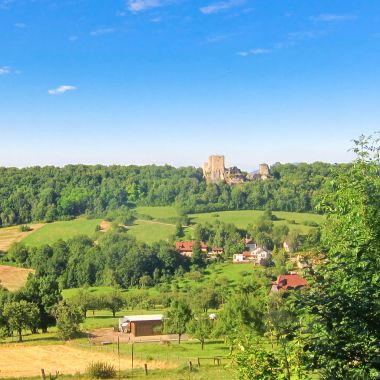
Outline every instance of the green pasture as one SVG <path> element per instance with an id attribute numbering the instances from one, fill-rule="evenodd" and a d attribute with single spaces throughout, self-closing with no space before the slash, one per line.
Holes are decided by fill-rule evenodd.
<path id="1" fill-rule="evenodd" d="M 231 223 L 235 225 L 239 228 L 245 228 L 250 224 L 256 223 L 263 214 L 263 211 L 257 210 L 241 210 L 239 211 L 225 211 L 208 213 L 190 214 L 189 217 L 193 224 L 198 224 L 204 222 L 208 222 L 212 223 L 218 220 L 227 223 Z M 304 225 L 304 222 L 315 222 L 320 224 L 324 221 L 324 217 L 322 215 L 306 213 L 301 213 L 277 211 L 273 211 L 273 214 L 279 219 L 273 223 L 276 224 L 286 224 L 290 230 L 295 229 L 299 230 L 302 233 L 307 233 L 311 227 Z M 294 221 L 296 224 L 288 223 Z"/>
<path id="2" fill-rule="evenodd" d="M 102 219 L 93 219 L 80 218 L 68 221 L 61 221 L 47 224 L 41 228 L 32 233 L 21 241 L 28 246 L 39 246 L 45 244 L 52 244 L 61 239 L 67 240 L 78 235 L 83 235 L 94 236 L 96 226 L 102 222 Z"/>
<path id="3" fill-rule="evenodd" d="M 167 206 L 153 207 L 145 206 L 147 207 L 138 207 L 137 206 L 136 211 L 138 215 L 147 215 L 153 218 L 154 219 L 162 219 L 174 217 L 178 217 L 178 214 L 175 208 L 171 206 Z"/>
<path id="4" fill-rule="evenodd" d="M 128 227 L 129 233 L 133 236 L 135 236 L 137 240 L 143 241 L 150 244 L 162 240 L 167 241 L 174 235 L 175 231 L 175 225 L 168 224 L 152 221 L 136 220 L 134 224 Z"/>

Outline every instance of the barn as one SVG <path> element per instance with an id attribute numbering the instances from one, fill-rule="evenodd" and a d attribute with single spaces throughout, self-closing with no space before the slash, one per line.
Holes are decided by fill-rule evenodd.
<path id="1" fill-rule="evenodd" d="M 155 315 L 144 315 L 126 316 L 119 320 L 119 331 L 125 332 L 130 334 L 136 337 L 141 336 L 148 336 L 157 335 L 161 334 L 160 327 L 162 327 L 163 319 L 164 318 L 162 314 L 157 314 Z"/>

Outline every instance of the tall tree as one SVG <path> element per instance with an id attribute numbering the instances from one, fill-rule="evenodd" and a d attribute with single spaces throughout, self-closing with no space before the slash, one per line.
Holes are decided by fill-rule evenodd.
<path id="1" fill-rule="evenodd" d="M 20 343 L 22 340 L 22 333 L 24 329 L 28 329 L 34 330 L 38 326 L 39 320 L 39 311 L 36 305 L 26 301 L 22 300 L 18 302 L 15 301 L 5 304 L 4 308 L 3 315 L 7 321 L 7 325 L 11 331 L 17 331 Z"/>
<path id="2" fill-rule="evenodd" d="M 167 333 L 171 333 L 178 334 L 178 343 L 180 344 L 181 340 L 181 336 L 186 332 L 188 324 L 191 318 L 192 312 L 189 306 L 185 301 L 181 300 L 173 300 L 169 309 L 166 316 L 165 322 L 164 329 Z"/>
<path id="3" fill-rule="evenodd" d="M 322 235 L 322 243 L 326 254 L 321 264 L 313 269 L 314 283 L 306 300 L 307 309 L 312 319 L 310 339 L 305 347 L 309 350 L 314 366 L 319 369 L 324 379 L 371 379 L 377 377 L 379 369 L 378 359 L 380 343 L 380 310 L 379 306 L 380 286 L 380 179 L 379 140 L 362 137 L 356 141 L 355 152 L 359 155 L 354 165 L 347 170 L 337 172 L 334 181 L 334 191 L 325 201 L 323 207 L 328 213 L 328 219 Z"/>

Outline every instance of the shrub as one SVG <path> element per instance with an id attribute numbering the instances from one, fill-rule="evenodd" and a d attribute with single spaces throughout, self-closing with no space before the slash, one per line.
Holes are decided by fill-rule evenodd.
<path id="1" fill-rule="evenodd" d="M 22 225 L 19 227 L 19 231 L 22 232 L 28 232 L 32 230 L 30 226 L 26 225 Z"/>
<path id="2" fill-rule="evenodd" d="M 100 361 L 96 362 L 90 363 L 86 369 L 86 373 L 90 378 L 101 379 L 106 379 L 115 378 L 116 376 L 116 371 L 114 366 L 105 362 L 101 362 Z"/>
<path id="3" fill-rule="evenodd" d="M 314 227 L 318 227 L 320 225 L 317 222 L 313 221 L 311 221 L 307 220 L 302 223 L 306 226 Z"/>
<path id="4" fill-rule="evenodd" d="M 296 221 L 294 220 L 287 220 L 288 224 L 296 224 Z"/>

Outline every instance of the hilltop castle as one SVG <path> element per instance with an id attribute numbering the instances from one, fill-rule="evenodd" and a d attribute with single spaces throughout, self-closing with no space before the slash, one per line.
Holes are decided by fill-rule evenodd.
<path id="1" fill-rule="evenodd" d="M 262 180 L 266 180 L 270 175 L 269 166 L 266 164 L 260 164 L 258 171 L 252 173 L 248 173 L 242 172 L 238 167 L 225 168 L 225 159 L 223 155 L 212 155 L 208 157 L 208 161 L 204 163 L 203 168 L 203 172 L 204 176 L 208 182 L 212 183 L 225 182 L 231 185 L 234 184 L 240 184 L 249 181 Z"/>

